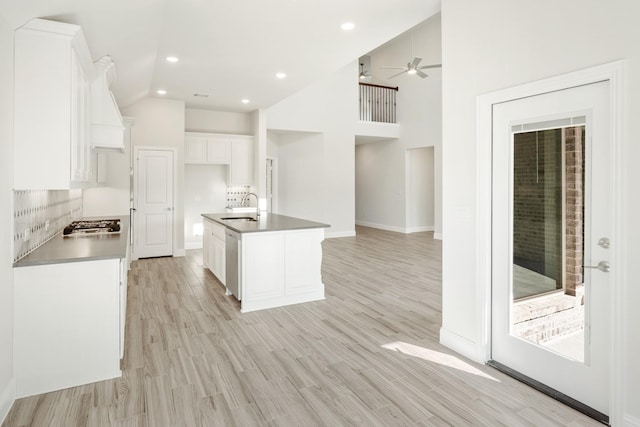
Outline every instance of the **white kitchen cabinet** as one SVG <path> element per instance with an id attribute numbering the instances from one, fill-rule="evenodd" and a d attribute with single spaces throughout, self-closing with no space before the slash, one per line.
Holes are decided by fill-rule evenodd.
<path id="1" fill-rule="evenodd" d="M 15 45 L 14 135 L 14 189 L 66 189 L 86 187 L 93 178 L 90 167 L 91 83 L 93 76 L 93 64 L 80 26 L 39 19 L 34 19 L 16 30 L 14 41 Z"/>
<path id="2" fill-rule="evenodd" d="M 250 136 L 238 136 L 231 141 L 231 163 L 229 168 L 228 185 L 233 186 L 250 186 L 254 185 L 254 155 L 255 151 L 254 144 L 254 138 Z"/>
<path id="3" fill-rule="evenodd" d="M 129 253 L 127 249 L 127 258 L 120 259 L 120 279 L 119 283 L 120 289 L 119 293 L 120 297 L 119 312 L 120 316 L 119 329 L 119 343 L 120 359 L 124 358 L 125 341 L 126 319 L 126 312 L 128 288 Z"/>
<path id="4" fill-rule="evenodd" d="M 209 247 L 211 239 L 211 222 L 204 219 L 203 224 L 203 267 L 210 269 L 211 264 L 210 259 L 210 249 Z"/>
<path id="5" fill-rule="evenodd" d="M 223 137 L 208 137 L 207 140 L 207 163 L 216 164 L 230 164 L 230 142 L 227 138 Z"/>
<path id="6" fill-rule="evenodd" d="M 120 361 L 123 352 L 126 309 L 126 286 L 127 264 L 126 259 L 113 258 L 93 261 L 58 263 L 14 268 L 14 374 L 16 381 L 16 397 L 23 397 L 53 391 L 121 376 Z"/>
<path id="7" fill-rule="evenodd" d="M 207 155 L 207 141 L 206 136 L 198 134 L 194 134 L 186 133 L 185 138 L 184 163 L 206 163 Z"/>
<path id="8" fill-rule="evenodd" d="M 225 227 L 205 219 L 203 229 L 203 261 L 205 265 L 218 279 L 224 286 L 225 283 L 226 260 L 225 249 Z"/>
<path id="9" fill-rule="evenodd" d="M 322 250 L 321 244 L 324 238 L 324 228 L 246 233 L 241 234 L 242 249 L 239 255 L 241 272 L 241 312 L 246 312 L 324 299 L 324 287 L 321 276 Z"/>
<path id="10" fill-rule="evenodd" d="M 191 132 L 185 133 L 185 163 L 204 164 L 230 164 L 230 141 L 233 135 L 214 134 Z"/>

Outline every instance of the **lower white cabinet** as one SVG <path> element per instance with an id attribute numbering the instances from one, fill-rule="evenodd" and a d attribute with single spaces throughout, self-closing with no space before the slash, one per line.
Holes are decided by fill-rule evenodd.
<path id="1" fill-rule="evenodd" d="M 248 233 L 243 233 L 240 257 L 241 279 L 240 287 L 242 296 L 241 311 L 246 312 L 324 299 L 324 287 L 321 276 L 322 250 L 321 244 L 324 238 L 324 228 Z"/>
<path id="2" fill-rule="evenodd" d="M 211 240 L 211 226 L 212 222 L 205 219 L 203 221 L 203 266 L 208 269 L 212 268 L 211 267 L 210 256 L 209 257 L 210 248 L 209 248 Z"/>
<path id="3" fill-rule="evenodd" d="M 205 219 L 203 229 L 203 261 L 205 265 L 218 279 L 224 286 L 225 283 L 226 257 L 225 234 L 225 227 Z"/>
<path id="4" fill-rule="evenodd" d="M 100 260 L 40 265 L 14 268 L 14 374 L 16 381 L 16 398 L 53 391 L 121 376 L 120 363 L 124 342 L 124 322 L 126 314 L 126 286 L 127 260 L 117 258 Z"/>

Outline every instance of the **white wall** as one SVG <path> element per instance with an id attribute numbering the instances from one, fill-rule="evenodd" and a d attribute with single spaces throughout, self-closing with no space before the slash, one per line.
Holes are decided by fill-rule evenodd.
<path id="1" fill-rule="evenodd" d="M 640 259 L 640 224 L 635 219 L 640 209 L 640 192 L 636 190 L 640 177 L 640 145 L 635 140 L 631 125 L 640 114 L 640 54 L 637 18 L 640 14 L 640 3 L 635 0 L 604 2 L 597 0 L 571 0 L 560 2 L 549 0 L 525 3 L 506 0 L 491 0 L 480 2 L 457 0 L 442 0 L 443 59 L 443 332 L 456 336 L 471 347 L 477 344 L 476 281 L 476 253 L 478 234 L 475 221 L 478 190 L 476 186 L 476 97 L 481 94 L 620 59 L 627 60 L 625 93 L 627 97 L 624 115 L 630 119 L 625 125 L 623 138 L 627 153 L 625 160 L 627 220 L 623 225 L 629 242 L 626 249 L 630 264 L 627 271 L 618 272 L 628 279 L 613 286 L 622 286 L 627 290 L 628 364 L 623 369 L 628 380 L 624 391 L 628 425 L 640 425 L 640 354 L 640 335 L 636 332 L 640 321 L 640 310 L 636 309 L 640 294 L 634 260 Z"/>
<path id="2" fill-rule="evenodd" d="M 404 150 L 399 147 L 400 141 L 394 140 L 357 145 L 355 169 L 356 179 L 356 224 L 401 232 L 433 231 L 435 227 L 434 158 L 434 147 L 417 148 Z"/>
<path id="3" fill-rule="evenodd" d="M 409 231 L 433 231 L 435 222 L 434 177 L 434 147 L 420 148 L 407 150 L 406 154 L 407 216 L 406 224 Z"/>
<path id="4" fill-rule="evenodd" d="M 87 217 L 94 216 L 128 216 L 130 205 L 130 174 L 129 176 L 131 161 L 131 138 L 135 136 L 135 130 L 132 126 L 133 120 L 125 118 L 125 122 L 129 124 L 125 130 L 124 153 L 106 151 L 100 154 L 106 156 L 107 160 L 107 179 L 105 183 L 101 183 L 96 187 L 83 190 L 83 216 Z"/>
<path id="5" fill-rule="evenodd" d="M 331 225 L 327 232 L 328 237 L 355 235 L 354 220 L 355 216 L 354 195 L 354 132 L 358 114 L 357 106 L 358 92 L 357 81 L 358 63 L 355 61 L 326 78 L 306 88 L 273 106 L 267 110 L 267 129 L 322 133 L 323 142 L 323 162 L 324 172 L 323 191 L 315 196 L 323 201 L 324 217 L 320 220 Z"/>
<path id="6" fill-rule="evenodd" d="M 247 113 L 227 112 L 189 108 L 185 109 L 185 130 L 193 132 L 207 132 L 233 134 L 252 135 L 253 133 L 251 114 Z"/>
<path id="7" fill-rule="evenodd" d="M 278 192 L 277 213 L 321 222 L 325 220 L 325 204 L 322 196 L 324 192 L 325 170 L 323 153 L 324 149 L 324 139 L 322 134 L 296 132 L 277 135 L 278 168 L 277 172 Z"/>
<path id="8" fill-rule="evenodd" d="M 402 66 L 410 60 L 412 49 L 410 32 L 399 37 L 377 49 L 370 55 L 371 63 L 372 83 L 399 87 L 397 98 L 397 120 L 400 126 L 400 138 L 396 140 L 357 145 L 356 154 L 356 193 L 356 222 L 364 224 L 377 224 L 383 228 L 399 231 L 407 231 L 410 227 L 406 221 L 409 202 L 405 189 L 406 165 L 405 150 L 420 147 L 435 147 L 435 192 L 428 195 L 435 205 L 434 224 L 437 235 L 441 234 L 441 165 L 440 149 L 442 138 L 442 69 L 425 70 L 430 77 L 423 79 L 417 76 L 402 75 L 390 80 L 386 77 L 396 74 L 397 70 L 381 70 L 385 66 Z M 413 29 L 413 55 L 423 57 L 421 65 L 441 63 L 441 17 L 439 13 Z M 366 159 L 357 159 L 361 155 Z"/>
<path id="9" fill-rule="evenodd" d="M 13 29 L 5 22 L 4 17 L 0 14 L 0 55 L 4 58 L 0 62 L 0 205 L 0 221 L 3 225 L 0 229 L 0 424 L 12 405 L 15 397 L 15 385 L 13 375 L 13 276 L 12 263 L 13 255 L 12 251 L 13 213 L 13 101 Z"/>
<path id="10" fill-rule="evenodd" d="M 175 148 L 177 156 L 177 166 L 175 170 L 175 178 L 176 190 L 174 194 L 174 255 L 184 255 L 184 200 L 183 196 L 184 182 L 184 142 L 185 120 L 185 105 L 183 101 L 171 100 L 147 97 L 122 110 L 123 115 L 135 118 L 135 131 L 133 141 L 134 147 L 160 147 Z"/>
<path id="11" fill-rule="evenodd" d="M 405 232 L 405 218 L 406 214 L 405 205 L 405 151 L 398 140 L 380 142 L 357 145 L 355 157 L 356 207 L 356 222 L 361 225 L 370 226 L 401 232 Z"/>
<path id="12" fill-rule="evenodd" d="M 208 165 L 186 164 L 184 169 L 185 177 L 185 185 L 183 193 L 185 208 L 185 223 L 184 228 L 186 249 L 202 248 L 202 235 L 196 236 L 193 233 L 193 224 L 202 224 L 201 213 L 221 213 L 225 212 L 226 204 L 226 198 L 228 166 L 222 165 Z"/>

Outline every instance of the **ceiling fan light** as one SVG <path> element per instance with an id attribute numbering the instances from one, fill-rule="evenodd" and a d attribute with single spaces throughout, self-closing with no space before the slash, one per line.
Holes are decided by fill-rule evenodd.
<path id="1" fill-rule="evenodd" d="M 412 75 L 416 74 L 417 70 L 413 68 L 411 68 L 406 72 L 411 75 Z"/>

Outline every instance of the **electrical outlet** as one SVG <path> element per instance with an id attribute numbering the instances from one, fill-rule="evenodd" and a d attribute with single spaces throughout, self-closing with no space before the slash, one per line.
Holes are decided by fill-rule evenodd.
<path id="1" fill-rule="evenodd" d="M 28 228 L 24 230 L 23 237 L 24 235 L 23 239 L 25 242 L 29 240 L 31 232 L 29 228 Z"/>
<path id="2" fill-rule="evenodd" d="M 48 231 L 50 227 L 50 222 L 48 219 L 45 223 L 45 231 Z"/>

